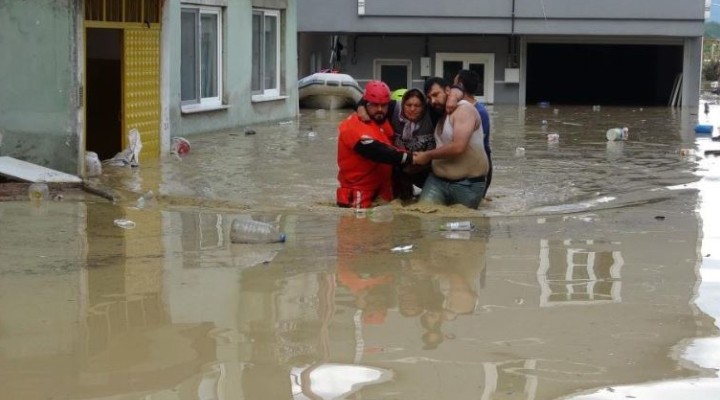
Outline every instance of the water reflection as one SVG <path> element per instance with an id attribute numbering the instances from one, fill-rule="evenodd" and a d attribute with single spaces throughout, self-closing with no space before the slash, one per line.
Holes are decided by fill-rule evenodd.
<path id="1" fill-rule="evenodd" d="M 540 305 L 544 307 L 556 305 L 569 304 L 615 302 L 621 302 L 621 269 L 624 264 L 621 251 L 594 251 L 594 241 L 590 240 L 582 242 L 569 240 L 555 241 L 541 240 L 540 247 L 540 265 L 538 271 L 538 282 L 541 288 L 541 294 Z"/>
<path id="2" fill-rule="evenodd" d="M 507 110 L 500 106 L 494 108 L 496 169 L 490 218 L 462 212 L 425 215 L 397 207 L 392 222 L 376 222 L 327 205 L 324 192 L 335 184 L 333 171 L 327 171 L 336 122 L 331 114 L 312 126 L 317 135 L 312 141 L 297 134 L 312 117 L 247 137 L 226 132 L 196 138 L 192 156 L 161 168 L 129 173 L 134 190 L 145 191 L 149 182 L 158 182 L 158 206 L 137 210 L 133 195 L 115 205 L 104 202 L 49 202 L 43 216 L 32 212 L 26 203 L 0 203 L 0 385 L 8 398 L 38 399 L 59 398 L 217 399 L 332 398 L 482 398 L 553 399 L 589 389 L 671 378 L 697 377 L 713 365 L 711 360 L 692 365 L 677 360 L 677 345 L 698 337 L 717 335 L 711 302 L 694 308 L 699 224 L 696 214 L 697 191 L 664 189 L 693 181 L 696 160 L 677 156 L 679 147 L 690 147 L 680 131 L 684 122 L 667 110 L 638 111 L 605 108 L 591 116 L 584 110 Z M 276 222 L 289 238 L 285 244 L 251 245 L 229 243 L 230 222 L 237 217 Z M 610 122 L 630 124 L 632 136 L 612 158 L 603 134 Z M 439 232 L 440 223 L 467 218 L 477 227 L 473 232 Z M 539 124 L 543 118 L 562 135 L 557 147 L 550 150 Z M 712 355 L 716 342 L 703 340 L 687 351 Z M 112 225 L 114 218 L 131 218 L 138 226 L 128 231 Z M 598 207 L 599 199 L 617 199 L 610 207 Z M 394 253 L 391 248 L 410 245 L 413 251 Z M 526 147 L 526 157 L 514 157 L 517 146 Z M 520 216 L 540 209 L 541 217 Z M 199 199 L 182 197 L 206 193 Z M 708 267 L 705 278 L 715 277 Z"/>

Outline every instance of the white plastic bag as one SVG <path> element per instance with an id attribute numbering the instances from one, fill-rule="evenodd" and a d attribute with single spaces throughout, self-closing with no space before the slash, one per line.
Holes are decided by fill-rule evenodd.
<path id="1" fill-rule="evenodd" d="M 104 164 L 114 166 L 128 166 L 135 167 L 139 166 L 139 155 L 142 148 L 139 132 L 135 127 L 128 132 L 128 147 L 122 151 L 118 153 L 111 159 L 103 161 Z"/>
<path id="2" fill-rule="evenodd" d="M 98 176 L 102 174 L 102 166 L 97 153 L 91 151 L 87 151 L 85 156 L 86 174 L 89 177 L 93 177 Z"/>

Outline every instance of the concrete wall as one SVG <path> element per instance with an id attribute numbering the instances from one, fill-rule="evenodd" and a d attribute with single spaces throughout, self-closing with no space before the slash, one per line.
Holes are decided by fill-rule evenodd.
<path id="1" fill-rule="evenodd" d="M 372 65 L 375 58 L 403 58 L 413 60 L 413 80 L 419 78 L 419 60 L 422 55 L 434 59 L 437 52 L 495 53 L 494 103 L 525 103 L 524 62 L 520 62 L 521 71 L 520 84 L 504 82 L 504 69 L 507 65 L 509 42 L 512 34 L 524 43 L 539 38 L 552 42 L 566 42 L 585 43 L 588 38 L 593 42 L 627 44 L 684 44 L 685 49 L 683 97 L 685 106 L 696 106 L 698 101 L 700 72 L 699 65 L 701 53 L 696 44 L 703 37 L 704 3 L 699 0 L 680 2 L 673 0 L 637 0 L 632 2 L 617 0 L 579 4 L 573 0 L 515 0 L 515 11 L 512 6 L 513 2 L 504 0 L 459 0 L 446 4 L 432 1 L 398 0 L 390 2 L 373 0 L 365 0 L 364 13 L 359 10 L 357 2 L 331 2 L 327 0 L 298 0 L 298 29 L 304 46 L 317 47 L 318 41 L 310 38 L 322 37 L 319 43 L 326 43 L 327 37 L 320 34 L 339 34 L 348 37 L 349 59 L 341 63 L 341 69 L 360 80 L 374 78 Z M 301 48 L 299 61 L 301 71 L 309 72 L 309 55 Z M 356 34 L 362 38 L 375 37 L 375 44 L 361 39 L 355 49 L 352 42 Z M 417 45 L 416 37 L 424 37 L 428 45 Z M 521 58 L 523 53 L 518 46 L 514 53 Z"/>
<path id="2" fill-rule="evenodd" d="M 0 0 L 0 75 L 0 129 L 4 137 L 0 147 L 0 155 L 10 156 L 73 174 L 79 173 L 78 153 L 79 143 L 77 111 L 79 106 L 77 91 L 79 86 L 77 68 L 77 56 L 78 10 L 81 2 L 66 0 Z"/>
<path id="3" fill-rule="evenodd" d="M 357 2 L 339 2 L 328 0 L 298 0 L 299 20 L 299 32 L 418 32 L 418 27 L 422 32 L 445 33 L 498 33 L 507 34 L 512 32 L 512 2 L 505 0 L 487 0 L 480 2 L 472 0 L 459 0 L 448 2 L 403 0 L 391 1 L 365 0 L 365 14 L 359 17 Z M 600 2 L 579 2 L 571 0 L 516 0 L 514 33 L 640 35 L 681 36 L 701 36 L 703 31 L 704 5 L 702 1 L 680 2 L 673 0 L 608 0 Z"/>
<path id="4" fill-rule="evenodd" d="M 224 9 L 223 20 L 223 96 L 227 109 L 191 114 L 182 114 L 180 104 L 181 100 L 180 39 L 180 17 L 181 5 L 180 0 L 168 0 L 164 9 L 165 14 L 163 24 L 163 55 L 168 61 L 164 67 L 169 87 L 166 96 L 167 116 L 163 118 L 169 129 L 163 134 L 171 136 L 184 136 L 197 133 L 229 129 L 272 120 L 288 119 L 298 114 L 297 77 L 297 45 L 296 4 L 294 0 L 288 1 L 288 7 L 281 13 L 282 25 L 282 40 L 281 79 L 284 83 L 284 90 L 281 94 L 288 98 L 263 102 L 251 102 L 252 4 L 250 0 L 230 1 Z"/>

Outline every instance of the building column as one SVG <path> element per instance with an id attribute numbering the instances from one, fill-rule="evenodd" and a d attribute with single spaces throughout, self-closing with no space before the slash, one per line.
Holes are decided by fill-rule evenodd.
<path id="1" fill-rule="evenodd" d="M 526 92 L 527 84 L 526 80 L 527 76 L 527 40 L 525 36 L 521 36 L 520 40 L 520 44 L 519 55 L 519 69 L 520 67 L 519 76 L 520 83 L 519 81 L 518 105 L 521 107 L 526 105 Z"/>
<path id="2" fill-rule="evenodd" d="M 699 103 L 702 63 L 702 37 L 693 37 L 684 39 L 683 66 L 682 107 L 698 107 Z"/>

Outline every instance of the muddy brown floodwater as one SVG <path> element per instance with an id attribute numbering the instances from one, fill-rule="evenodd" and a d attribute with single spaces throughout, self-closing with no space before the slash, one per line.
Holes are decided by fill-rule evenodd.
<path id="1" fill-rule="evenodd" d="M 255 125 L 256 135 L 246 136 L 241 130 L 191 136 L 192 150 L 185 158 L 142 162 L 139 169 L 106 168 L 98 182 L 113 187 L 121 197 L 114 203 L 98 198 L 41 203 L 0 202 L 0 399 L 136 399 L 140 400 L 287 399 L 655 399 L 670 398 L 715 399 L 720 397 L 720 338 L 715 320 L 720 314 L 720 162 L 703 152 L 720 144 L 692 132 L 698 122 L 720 123 L 720 106 L 712 103 L 710 115 L 664 108 L 520 107 L 491 106 L 494 173 L 489 202 L 472 211 L 460 208 L 422 208 L 393 204 L 394 219 L 379 223 L 333 206 L 336 183 L 336 126 L 348 112 L 303 110 L 300 119 Z M 235 217 L 276 223 L 289 239 L 283 244 L 231 244 L 229 227 Z M 476 226 L 473 232 L 439 232 L 441 222 L 469 220 Z M 606 129 L 628 126 L 629 141 L 606 142 Z M 136 228 L 126 230 L 112 224 L 115 219 L 132 219 Z M 139 208 L 136 199 L 151 189 L 156 196 Z M 559 133 L 559 143 L 548 143 L 548 133 Z"/>

